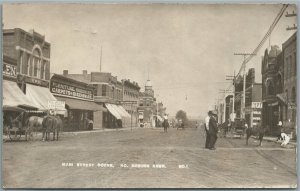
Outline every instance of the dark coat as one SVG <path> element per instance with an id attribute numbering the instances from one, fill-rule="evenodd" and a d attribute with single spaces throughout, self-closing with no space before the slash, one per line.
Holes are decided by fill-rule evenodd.
<path id="1" fill-rule="evenodd" d="M 216 119 L 213 117 L 211 117 L 209 121 L 209 133 L 215 135 L 218 133 L 218 128 Z"/>

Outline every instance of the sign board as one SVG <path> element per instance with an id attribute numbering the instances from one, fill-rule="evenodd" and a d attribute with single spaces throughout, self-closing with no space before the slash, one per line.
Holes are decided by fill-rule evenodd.
<path id="1" fill-rule="evenodd" d="M 262 107 L 262 102 L 252 102 L 252 108 L 261 109 Z"/>
<path id="2" fill-rule="evenodd" d="M 60 109 L 65 108 L 65 101 L 60 101 L 55 100 L 51 101 L 48 101 L 48 109 L 55 109 L 53 110 L 57 109 Z"/>
<path id="3" fill-rule="evenodd" d="M 17 75 L 17 70 L 16 66 L 3 62 L 3 75 L 5 76 L 16 77 Z"/>
<path id="4" fill-rule="evenodd" d="M 54 95 L 59 95 L 67 97 L 71 97 L 76 98 L 88 100 L 93 100 L 93 93 L 91 90 L 83 89 L 70 85 L 62 84 L 64 83 L 55 82 L 51 81 L 50 85 L 50 89 L 51 93 L 56 94 Z"/>

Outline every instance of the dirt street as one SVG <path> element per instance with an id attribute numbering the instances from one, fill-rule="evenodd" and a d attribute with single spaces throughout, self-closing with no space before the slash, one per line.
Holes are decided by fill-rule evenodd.
<path id="1" fill-rule="evenodd" d="M 263 147 L 257 147 L 258 143 L 255 139 L 250 139 L 250 145 L 246 147 L 244 139 L 219 138 L 217 142 L 217 150 L 204 149 L 205 136 L 202 129 L 187 129 L 183 130 L 169 129 L 168 133 L 163 133 L 163 129 L 140 129 L 121 131 L 99 132 L 91 134 L 65 135 L 58 141 L 43 142 L 39 141 L 23 142 L 4 142 L 3 147 L 3 187 L 8 188 L 252 188 L 279 187 L 284 188 L 295 187 L 297 183 L 295 147 L 283 148 L 278 144 L 271 142 L 263 142 Z"/>

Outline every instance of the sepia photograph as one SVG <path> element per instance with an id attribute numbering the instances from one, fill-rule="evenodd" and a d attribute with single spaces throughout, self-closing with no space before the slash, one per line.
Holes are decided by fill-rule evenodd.
<path id="1" fill-rule="evenodd" d="M 219 189 L 270 188 L 297 189 L 297 182 L 297 5 L 282 3 L 265 4 L 219 3 L 83 3 L 48 3 L 7 3 L 2 3 L 2 128 L 2 189 Z"/>

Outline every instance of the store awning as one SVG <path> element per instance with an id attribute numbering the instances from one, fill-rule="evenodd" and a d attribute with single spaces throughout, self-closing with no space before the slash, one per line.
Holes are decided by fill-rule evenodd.
<path id="1" fill-rule="evenodd" d="M 118 109 L 119 109 L 121 113 L 122 111 L 123 116 L 126 117 L 131 117 L 131 116 L 122 106 L 118 105 Z"/>
<path id="2" fill-rule="evenodd" d="M 48 110 L 48 101 L 55 101 L 57 100 L 51 93 L 48 88 L 43 87 L 39 86 L 32 85 L 30 84 L 26 84 L 26 97 L 36 104 L 40 110 Z M 59 110 L 65 110 L 65 108 L 56 108 Z"/>
<path id="3" fill-rule="evenodd" d="M 60 101 L 65 101 L 65 105 L 66 103 L 70 109 L 84 110 L 97 111 L 106 111 L 106 109 L 102 106 L 90 101 L 86 101 L 82 100 L 69 98 L 63 97 L 55 97 Z"/>
<path id="4" fill-rule="evenodd" d="M 20 111 L 22 110 L 17 108 L 21 107 L 19 108 L 30 109 L 37 109 L 38 107 L 36 104 L 26 97 L 26 96 L 21 90 L 15 82 L 4 80 L 3 83 L 3 110 L 12 110 L 13 108 Z"/>
<path id="5" fill-rule="evenodd" d="M 106 103 L 105 105 L 108 110 L 112 115 L 118 119 L 122 119 L 122 117 L 118 112 L 114 106 L 114 104 L 108 104 Z"/>

